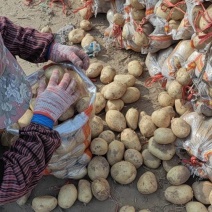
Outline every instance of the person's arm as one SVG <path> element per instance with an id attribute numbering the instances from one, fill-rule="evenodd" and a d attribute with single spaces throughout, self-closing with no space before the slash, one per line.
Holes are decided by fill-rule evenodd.
<path id="1" fill-rule="evenodd" d="M 54 35 L 50 33 L 42 33 L 32 28 L 24 27 L 26 28 L 16 25 L 6 17 L 1 17 L 0 15 L 0 32 L 4 41 L 5 45 L 12 54 L 30 62 L 36 63 L 40 63 L 45 62 L 48 60 L 47 56 L 51 44 L 54 40 Z"/>
<path id="2" fill-rule="evenodd" d="M 59 146 L 61 142 L 59 134 L 55 131 L 41 125 L 32 123 L 27 127 L 23 128 L 20 132 L 19 138 L 11 148 L 11 149 L 3 154 L 3 157 L 0 161 L 1 174 L 0 185 L 0 205 L 8 203 L 16 200 L 24 195 L 33 189 L 41 178 L 42 177 L 42 173 L 46 167 L 53 153 Z"/>

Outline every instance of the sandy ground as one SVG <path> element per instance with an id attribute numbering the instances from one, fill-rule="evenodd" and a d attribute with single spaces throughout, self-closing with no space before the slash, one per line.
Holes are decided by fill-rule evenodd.
<path id="1" fill-rule="evenodd" d="M 136 183 L 141 174 L 150 169 L 145 167 L 139 168 L 136 180 L 132 184 L 125 186 L 117 184 L 110 178 L 109 179 L 111 187 L 111 198 L 103 202 L 98 201 L 94 198 L 86 207 L 78 201 L 69 209 L 65 210 L 58 207 L 53 211 L 86 212 L 116 212 L 120 206 L 127 205 L 133 205 L 136 209 L 136 210 L 148 208 L 153 212 L 184 212 L 186 207 L 173 205 L 167 202 L 164 198 L 164 189 L 169 185 L 166 179 L 166 174 L 161 165 L 158 169 L 152 171 L 156 174 L 159 185 L 158 191 L 150 195 L 146 196 L 139 193 L 136 187 Z M 24 26 L 32 27 L 41 30 L 44 26 L 49 25 L 52 29 L 55 32 L 65 25 L 71 23 L 78 27 L 81 20 L 78 15 L 73 15 L 71 7 L 69 10 L 69 15 L 65 16 L 62 12 L 61 6 L 55 5 L 51 10 L 45 3 L 35 6 L 26 7 L 20 0 L 8 0 L 6 1 L 0 0 L 0 14 L 9 18 L 17 24 Z M 103 37 L 104 30 L 108 27 L 108 23 L 106 20 L 105 14 L 98 14 L 97 18 L 92 18 L 91 20 L 94 26 L 93 30 L 89 32 L 95 36 L 97 40 L 101 45 L 102 49 L 97 58 L 91 59 L 91 61 L 100 60 L 114 67 L 118 73 L 126 73 L 127 69 L 126 69 L 128 62 L 134 59 L 144 61 L 145 56 L 131 51 L 112 49 L 107 50 L 104 48 Z M 21 207 L 14 203 L 0 207 L 1 212 L 14 212 L 32 211 L 31 204 L 33 197 L 43 195 L 52 195 L 56 197 L 60 187 L 66 183 L 66 180 L 61 180 L 51 176 L 49 176 L 42 179 L 32 193 L 26 205 Z M 142 97 L 136 104 L 129 105 L 123 109 L 123 113 L 130 107 L 135 107 L 142 111 L 144 110 L 147 114 L 151 114 L 154 109 L 158 107 L 157 102 L 157 95 L 160 90 L 159 86 L 148 89 L 144 87 L 144 82 L 148 77 L 148 72 L 145 70 L 142 76 L 137 79 L 136 86 L 140 89 Z M 18 59 L 21 65 L 28 75 L 29 74 L 38 69 L 42 64 L 37 65 Z M 77 8 L 77 4 L 71 3 L 72 8 Z M 97 81 L 97 86 L 100 87 L 100 83 Z M 77 184 L 77 182 L 71 180 L 69 181 Z M 140 141 L 144 142 L 143 137 Z"/>

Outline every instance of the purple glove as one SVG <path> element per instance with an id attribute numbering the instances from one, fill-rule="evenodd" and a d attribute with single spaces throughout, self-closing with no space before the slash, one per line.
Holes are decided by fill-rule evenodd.
<path id="1" fill-rule="evenodd" d="M 89 65 L 89 56 L 82 50 L 77 47 L 73 46 L 62 45 L 58 43 L 53 43 L 50 48 L 49 59 L 54 62 L 56 63 L 61 62 L 70 61 L 75 65 L 85 70 L 87 70 L 87 69 Z"/>
<path id="2" fill-rule="evenodd" d="M 58 84 L 59 79 L 59 75 L 58 70 L 54 70 L 47 87 L 45 81 L 42 81 L 39 86 L 38 92 L 38 96 L 36 101 L 34 110 L 34 114 L 40 114 L 45 116 L 48 117 L 54 121 L 55 121 L 73 104 L 77 99 L 79 95 L 79 92 L 77 91 L 76 82 L 73 78 L 72 80 L 70 76 L 68 73 L 65 73 L 60 83 Z"/>

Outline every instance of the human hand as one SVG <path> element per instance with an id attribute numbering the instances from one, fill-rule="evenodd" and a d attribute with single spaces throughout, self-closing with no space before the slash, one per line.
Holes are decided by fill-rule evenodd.
<path id="1" fill-rule="evenodd" d="M 46 88 L 46 85 L 45 80 L 41 81 L 41 82 L 38 89 L 38 94 L 35 105 L 34 110 L 34 114 L 40 114 L 48 117 L 54 121 L 56 121 L 77 99 L 79 95 L 79 92 L 77 91 L 76 82 L 73 78 L 72 80 L 71 77 L 68 73 L 65 73 L 61 81 L 59 83 L 59 74 L 58 70 L 54 70 L 47 86 Z"/>
<path id="2" fill-rule="evenodd" d="M 56 63 L 61 62 L 69 61 L 73 63 L 75 65 L 85 70 L 87 70 L 87 69 L 89 65 L 89 56 L 82 50 L 75 46 L 72 46 L 62 45 L 58 43 L 53 43 L 50 48 L 50 52 L 49 57 L 50 60 Z"/>

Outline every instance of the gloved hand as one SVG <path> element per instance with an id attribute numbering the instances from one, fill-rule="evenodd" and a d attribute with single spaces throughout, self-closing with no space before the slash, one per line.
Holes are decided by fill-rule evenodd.
<path id="1" fill-rule="evenodd" d="M 59 75 L 58 70 L 54 70 L 52 75 L 46 88 L 46 84 L 45 81 L 42 81 L 39 86 L 38 90 L 38 94 L 35 105 L 34 110 L 34 114 L 38 114 L 43 115 L 55 121 L 76 101 L 79 95 L 79 92 L 77 91 L 76 82 L 73 78 L 72 80 L 70 76 L 68 73 L 65 73 L 60 83 L 58 83 L 59 79 Z"/>
<path id="2" fill-rule="evenodd" d="M 48 59 L 56 63 L 61 62 L 70 61 L 75 65 L 85 70 L 87 70 L 87 69 L 89 65 L 89 56 L 82 50 L 77 47 L 73 46 L 62 45 L 58 43 L 52 43 L 50 49 L 49 57 Z"/>

